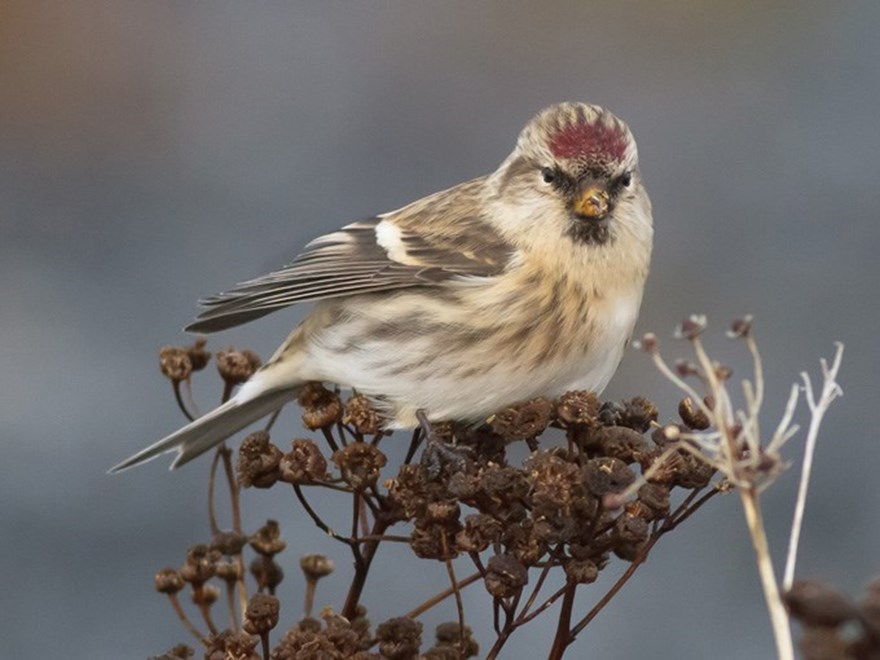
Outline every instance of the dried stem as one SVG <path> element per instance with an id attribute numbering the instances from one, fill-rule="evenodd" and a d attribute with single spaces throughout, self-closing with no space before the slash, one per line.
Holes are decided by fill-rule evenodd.
<path id="1" fill-rule="evenodd" d="M 306 617 L 310 617 L 312 613 L 314 602 L 314 598 L 316 590 L 317 580 L 314 576 L 307 576 L 306 581 L 306 590 L 304 600 L 304 611 Z"/>
<path id="2" fill-rule="evenodd" d="M 232 462 L 232 451 L 226 447 L 224 443 L 221 447 L 220 451 L 223 461 L 230 496 L 232 515 L 233 530 L 238 533 L 242 533 L 242 529 L 240 505 L 240 489 L 236 479 Z"/>
<path id="3" fill-rule="evenodd" d="M 823 386 L 819 401 L 815 400 L 811 382 L 806 371 L 801 374 L 806 392 L 806 398 L 811 414 L 810 424 L 808 429 L 801 475 L 791 531 L 782 587 L 786 591 L 790 589 L 793 582 L 800 536 L 812 467 L 812 463 L 820 427 L 826 412 L 831 403 L 843 393 L 836 381 L 844 350 L 843 343 L 837 343 L 835 355 L 830 369 L 825 360 L 820 361 L 823 374 Z"/>
<path id="4" fill-rule="evenodd" d="M 226 586 L 227 604 L 230 617 L 230 629 L 238 633 L 239 624 L 235 605 L 234 586 L 235 582 L 226 580 Z"/>
<path id="5" fill-rule="evenodd" d="M 354 618 L 361 594 L 365 585 L 369 569 L 380 544 L 380 540 L 370 540 L 363 543 L 363 550 L 359 551 L 357 545 L 351 546 L 355 557 L 355 573 L 341 614 L 350 620 Z M 371 536 L 382 536 L 389 523 L 382 517 L 375 519 L 371 532 Z"/>
<path id="6" fill-rule="evenodd" d="M 189 421 L 194 421 L 196 417 L 189 409 L 183 400 L 181 393 L 180 386 L 181 381 L 175 380 L 171 380 L 176 403 L 183 414 Z"/>
<path id="7" fill-rule="evenodd" d="M 450 587 L 442 591 L 428 599 L 404 615 L 407 618 L 414 619 L 443 601 L 456 592 L 456 588 L 460 590 L 481 579 L 481 574 L 477 572 L 455 583 L 455 588 Z"/>
<path id="8" fill-rule="evenodd" d="M 209 473 L 208 499 L 209 524 L 212 535 L 218 534 L 220 530 L 217 520 L 216 512 L 215 499 L 216 474 L 222 448 L 222 444 L 214 454 Z"/>
<path id="9" fill-rule="evenodd" d="M 203 604 L 198 604 L 197 606 L 200 611 L 201 615 L 212 635 L 217 635 L 219 631 L 213 621 L 211 615 L 210 606 Z"/>
<path id="10" fill-rule="evenodd" d="M 338 451 L 339 446 L 335 439 L 331 430 L 327 427 L 322 427 L 321 430 L 324 437 L 333 452 Z"/>
<path id="11" fill-rule="evenodd" d="M 420 427 L 417 427 L 413 432 L 408 450 L 403 464 L 409 464 L 413 459 L 421 443 L 422 437 L 422 431 Z"/>
<path id="12" fill-rule="evenodd" d="M 460 649 L 465 649 L 465 624 L 463 604 L 460 591 L 450 556 L 447 538 L 445 531 L 441 531 L 441 541 L 443 550 L 444 560 L 451 586 L 454 593 L 459 625 L 459 633 Z"/>
<path id="13" fill-rule="evenodd" d="M 778 660 L 794 660 L 794 653 L 788 614 L 781 598 L 772 563 L 763 522 L 758 493 L 756 488 L 738 488 L 740 495 L 748 526 L 755 550 L 757 563 L 763 591 L 769 612 L 777 650 Z"/>
<path id="14" fill-rule="evenodd" d="M 182 607 L 176 594 L 170 593 L 167 595 L 178 618 L 186 629 L 200 642 L 205 645 L 209 644 L 207 638 L 194 626 Z"/>
<path id="15" fill-rule="evenodd" d="M 263 631 L 260 635 L 262 650 L 263 660 L 270 660 L 271 655 L 270 654 L 269 635 L 267 631 Z"/>
<path id="16" fill-rule="evenodd" d="M 350 546 L 356 545 L 355 540 L 340 535 L 333 531 L 323 520 L 311 506 L 304 494 L 299 484 L 292 484 L 293 489 L 299 501 L 307 513 L 312 519 L 316 526 L 331 537 Z"/>
<path id="17" fill-rule="evenodd" d="M 559 616 L 557 628 L 552 647 L 548 656 L 548 660 L 560 660 L 563 656 L 565 650 L 571 642 L 573 638 L 570 633 L 570 624 L 575 594 L 577 586 L 576 582 L 569 580 L 566 584 L 563 598 L 562 607 Z"/>

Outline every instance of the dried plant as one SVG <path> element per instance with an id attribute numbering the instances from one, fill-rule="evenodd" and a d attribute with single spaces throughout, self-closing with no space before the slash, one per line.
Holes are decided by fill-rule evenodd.
<path id="1" fill-rule="evenodd" d="M 670 426 L 663 431 L 673 443 L 662 457 L 643 475 L 642 480 L 649 480 L 653 472 L 662 470 L 676 452 L 685 451 L 723 476 L 722 486 L 736 490 L 739 494 L 754 547 L 761 582 L 773 629 L 778 657 L 782 660 L 794 659 L 794 655 L 789 616 L 781 597 L 781 590 L 789 588 L 792 582 L 813 456 L 819 429 L 828 406 L 843 393 L 836 380 L 843 354 L 843 345 L 839 343 L 831 366 L 821 359 L 822 385 L 818 400 L 807 372 L 801 374 L 805 396 L 810 415 L 801 480 L 791 531 L 784 582 L 781 589 L 774 570 L 761 510 L 760 495 L 786 467 L 780 452 L 798 430 L 793 420 L 801 389 L 797 383 L 793 385 L 785 408 L 774 432 L 766 442 L 761 439 L 760 414 L 764 396 L 763 364 L 752 331 L 752 318 L 748 316 L 733 322 L 728 332 L 728 337 L 745 341 L 753 360 L 753 380 L 743 379 L 742 384 L 744 407 L 736 408 L 728 386 L 732 373 L 728 367 L 711 359 L 700 339 L 707 325 L 705 317 L 692 315 L 676 329 L 676 337 L 690 343 L 697 361 L 679 360 L 672 369 L 661 355 L 657 338 L 652 334 L 645 335 L 639 345 L 652 356 L 657 368 L 686 395 L 679 409 L 687 416 L 699 420 L 698 427 L 692 429 Z M 702 397 L 689 382 L 695 380 L 706 394 Z"/>
<path id="2" fill-rule="evenodd" d="M 478 428 L 450 422 L 432 425 L 432 439 L 417 458 L 423 440 L 421 430 L 413 432 L 405 462 L 391 466 L 380 447 L 389 435 L 368 399 L 355 393 L 344 403 L 339 393 L 314 382 L 303 388 L 299 398 L 304 426 L 315 434 L 277 445 L 270 432 L 275 419 L 243 440 L 236 461 L 227 447 L 219 447 L 210 468 L 209 523 L 212 539 L 189 549 L 181 569 L 164 568 L 156 574 L 156 590 L 167 595 L 178 617 L 209 658 L 418 658 L 439 659 L 476 657 L 480 652 L 463 607 L 462 591 L 479 582 L 489 595 L 494 613 L 493 638 L 483 657 L 497 658 L 513 634 L 539 616 L 556 616 L 556 631 L 548 657 L 559 658 L 643 564 L 656 543 L 717 494 L 735 489 L 741 494 L 752 527 L 763 533 L 758 496 L 784 466 L 777 452 L 791 436 L 796 390 L 776 432 L 765 446 L 760 441 L 758 419 L 763 393 L 760 360 L 748 326 L 734 326 L 753 352 L 756 366 L 755 383 L 744 385 L 746 409 L 735 411 L 726 388 L 729 370 L 710 361 L 699 340 L 702 324 L 694 318 L 680 328 L 697 353 L 698 364 L 679 364 L 673 371 L 662 358 L 652 335 L 642 342 L 662 371 L 687 393 L 679 407 L 680 423 L 659 425 L 657 408 L 641 396 L 618 403 L 600 401 L 591 392 L 568 392 L 557 400 L 536 399 L 500 410 Z M 323 555 L 303 555 L 299 561 L 306 580 L 304 617 L 286 631 L 276 631 L 280 609 L 295 611 L 297 604 L 279 601 L 275 591 L 284 578 L 286 544 L 277 523 L 270 520 L 251 534 L 244 531 L 239 495 L 241 488 L 286 489 L 325 537 L 348 548 L 355 566 L 343 604 L 313 615 L 317 583 L 334 572 L 333 562 Z M 443 563 L 450 585 L 438 593 L 425 593 L 421 605 L 372 627 L 363 604 L 371 568 L 383 543 L 409 545 L 414 560 Z M 189 348 L 162 348 L 159 362 L 186 417 L 195 417 L 189 381 L 211 358 L 202 341 Z M 260 364 L 252 352 L 229 349 L 216 356 L 226 398 Z M 351 526 L 343 533 L 327 524 L 313 494 L 326 489 L 344 493 L 351 499 Z M 575 591 L 589 587 L 614 560 L 628 565 L 619 579 L 584 613 L 574 611 Z M 456 619 L 436 628 L 434 645 L 423 651 L 421 614 L 449 600 Z M 807 397 L 813 412 L 812 443 L 825 408 L 839 391 L 834 381 L 840 361 L 839 352 L 817 402 L 806 377 Z M 231 500 L 231 529 L 221 529 L 215 513 L 215 488 L 221 464 Z M 512 443 L 525 443 L 529 456 L 519 465 L 512 464 L 507 453 Z M 187 588 L 200 621 L 190 618 L 177 595 Z M 193 658 L 194 650 L 179 645 L 159 658 Z M 695 376 L 708 392 L 701 397 L 684 378 Z M 461 576 L 459 556 L 474 566 L 471 574 Z"/>

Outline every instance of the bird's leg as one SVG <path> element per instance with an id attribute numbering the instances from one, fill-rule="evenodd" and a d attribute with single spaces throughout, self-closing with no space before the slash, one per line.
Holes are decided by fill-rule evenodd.
<path id="1" fill-rule="evenodd" d="M 472 466 L 474 458 L 474 452 L 472 448 L 447 442 L 437 436 L 430 423 L 424 410 L 420 409 L 416 411 L 416 417 L 419 422 L 426 444 L 419 463 L 426 469 L 430 479 L 438 478 L 444 470 L 450 473 L 464 471 L 468 471 Z"/>

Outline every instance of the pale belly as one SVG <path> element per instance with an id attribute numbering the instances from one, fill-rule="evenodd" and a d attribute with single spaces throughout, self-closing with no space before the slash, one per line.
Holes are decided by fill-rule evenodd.
<path id="1" fill-rule="evenodd" d="M 467 319 L 457 318 L 450 323 L 451 311 L 422 317 L 412 316 L 398 327 L 391 322 L 380 323 L 377 319 L 396 318 L 401 310 L 390 308 L 359 315 L 324 331 L 308 343 L 308 355 L 298 370 L 308 378 L 332 382 L 375 398 L 390 422 L 390 428 L 411 428 L 417 425 L 416 410 L 425 410 L 430 420 L 479 420 L 508 405 L 539 396 L 554 398 L 573 388 L 602 392 L 615 372 L 633 328 L 640 304 L 640 292 L 616 297 L 614 303 L 592 300 L 581 324 L 568 324 L 568 330 L 554 327 L 551 314 L 531 332 L 516 333 L 509 319 L 499 315 L 498 325 L 482 324 L 482 332 L 467 331 Z M 408 309 L 413 301 L 405 301 L 401 308 Z"/>

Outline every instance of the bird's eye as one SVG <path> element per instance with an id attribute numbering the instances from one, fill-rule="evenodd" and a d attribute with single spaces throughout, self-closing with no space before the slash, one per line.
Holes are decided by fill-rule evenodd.
<path id="1" fill-rule="evenodd" d="M 558 178 L 558 174 L 553 168 L 546 167 L 541 170 L 542 177 L 544 182 L 551 184 L 556 182 Z"/>
<path id="2" fill-rule="evenodd" d="M 621 175 L 619 180 L 621 185 L 624 187 L 630 187 L 632 180 L 632 172 L 628 171 Z"/>

